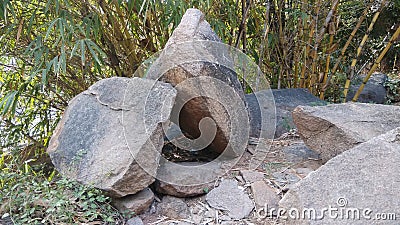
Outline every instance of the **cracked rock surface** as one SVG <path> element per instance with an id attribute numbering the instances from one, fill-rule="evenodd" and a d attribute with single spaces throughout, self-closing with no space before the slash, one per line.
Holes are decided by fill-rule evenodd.
<path id="1" fill-rule="evenodd" d="M 98 81 L 86 91 L 72 99 L 52 137 L 47 151 L 50 156 L 55 167 L 61 174 L 85 184 L 89 184 L 106 191 L 112 196 L 121 197 L 139 192 L 155 181 L 153 177 L 157 169 L 159 157 L 163 144 L 163 135 L 161 123 L 167 121 L 177 93 L 171 85 L 140 78 L 123 78 L 115 77 Z"/>
<path id="2" fill-rule="evenodd" d="M 322 161 L 325 162 L 339 154 L 357 145 L 389 131 L 400 126 L 400 107 L 396 106 L 359 103 L 345 103 L 343 104 L 334 104 L 326 106 L 319 106 L 315 107 L 307 106 L 299 106 L 293 112 L 293 118 L 299 134 L 310 149 L 320 154 Z"/>
<path id="3" fill-rule="evenodd" d="M 393 218 L 389 219 L 391 215 L 400 215 L 400 176 L 398 172 L 400 169 L 399 159 L 400 161 L 400 128 L 397 128 L 361 144 L 345 152 L 330 160 L 320 168 L 292 186 L 282 199 L 279 204 L 281 208 L 286 210 L 296 208 L 299 212 L 303 212 L 308 209 L 313 209 L 319 219 L 313 219 L 309 217 L 301 218 L 293 218 L 289 216 L 284 224 L 322 224 L 326 225 L 349 224 L 398 224 Z M 331 207 L 337 209 L 336 211 L 332 210 L 330 214 L 323 210 Z M 379 219 L 382 214 L 386 219 Z"/>

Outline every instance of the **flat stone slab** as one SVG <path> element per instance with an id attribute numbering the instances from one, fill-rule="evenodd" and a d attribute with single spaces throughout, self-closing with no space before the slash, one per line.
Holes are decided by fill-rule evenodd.
<path id="1" fill-rule="evenodd" d="M 288 216 L 287 224 L 322 224 L 326 225 L 347 224 L 397 224 L 400 214 L 400 163 L 400 128 L 397 128 L 387 133 L 374 138 L 347 151 L 330 160 L 316 171 L 311 173 L 299 182 L 291 187 L 280 202 L 280 208 L 291 210 L 296 216 L 296 211 L 290 209 L 297 209 L 300 213 L 307 212 L 306 219 L 295 219 Z M 321 211 L 328 208 L 336 208 L 331 217 L 326 210 L 323 219 Z M 312 210 L 315 217 L 321 219 L 310 219 L 309 214 Z M 383 216 L 387 220 L 378 220 L 376 216 Z M 398 216 L 396 221 L 390 218 L 394 215 Z"/>
<path id="2" fill-rule="evenodd" d="M 222 210 L 226 211 L 228 214 L 228 216 L 234 219 L 241 219 L 248 216 L 254 207 L 254 203 L 244 191 L 239 189 L 238 184 L 236 180 L 223 180 L 218 187 L 210 191 L 206 196 L 206 200 L 211 207 Z"/>
<path id="3" fill-rule="evenodd" d="M 339 154 L 357 145 L 389 131 L 400 126 L 400 107 L 398 106 L 358 103 L 346 103 L 342 104 L 333 104 L 325 106 L 318 106 L 314 107 L 306 106 L 299 106 L 293 112 L 293 118 L 298 130 L 298 132 L 308 147 L 319 154 L 323 162 L 325 162 Z"/>
<path id="4" fill-rule="evenodd" d="M 176 92 L 171 85 L 146 79 L 136 78 L 131 79 L 116 77 L 102 80 L 93 85 L 86 91 L 72 99 L 53 135 L 47 150 L 56 169 L 63 175 L 87 185 L 91 185 L 108 192 L 110 196 L 119 197 L 137 193 L 153 183 L 158 164 L 159 157 L 163 144 L 163 135 L 161 123 L 168 120 L 170 112 L 174 103 Z"/>
<path id="5" fill-rule="evenodd" d="M 284 154 L 285 159 L 289 162 L 294 163 L 298 163 L 306 161 L 311 159 L 312 160 L 318 160 L 319 158 L 319 154 L 309 149 L 303 142 L 298 142 L 300 143 L 294 143 L 290 145 L 283 148 L 282 151 Z"/>
<path id="6" fill-rule="evenodd" d="M 253 194 L 254 201 L 256 205 L 257 210 L 261 208 L 277 208 L 280 199 L 279 197 L 273 188 L 268 185 L 265 181 L 261 180 L 262 181 L 257 181 L 251 184 L 251 190 Z"/>
<path id="7" fill-rule="evenodd" d="M 127 196 L 121 198 L 117 198 L 113 200 L 113 205 L 122 213 L 128 213 L 126 212 L 134 213 L 135 216 L 144 212 L 149 208 L 153 201 L 155 197 L 153 192 L 152 192 L 150 188 L 145 188 L 145 189 L 135 194 Z"/>
<path id="8" fill-rule="evenodd" d="M 196 162 L 167 163 L 161 162 L 158 171 L 158 176 L 163 180 L 157 180 L 155 183 L 155 190 L 159 193 L 173 196 L 178 197 L 192 197 L 206 194 L 207 193 L 214 188 L 215 181 L 218 177 L 216 174 L 214 179 L 212 175 L 215 170 L 218 170 L 218 168 L 214 168 L 219 164 L 210 165 L 207 170 L 202 169 L 196 170 L 197 166 L 203 165 L 202 163 Z M 176 167 L 176 165 L 180 165 L 188 167 L 186 168 L 188 169 Z M 191 172 L 191 169 L 196 171 L 197 173 Z M 188 181 L 192 183 L 192 184 L 186 182 Z"/>
<path id="9" fill-rule="evenodd" d="M 162 202 L 158 204 L 158 209 L 162 215 L 166 216 L 172 219 L 189 219 L 191 218 L 191 214 L 190 210 L 188 206 L 184 201 L 183 199 L 178 198 L 171 196 L 165 196 L 162 198 Z"/>
<path id="10" fill-rule="evenodd" d="M 263 181 L 265 179 L 265 175 L 267 174 L 254 170 L 241 170 L 240 173 L 244 180 L 246 182 L 250 184 L 257 181 Z"/>

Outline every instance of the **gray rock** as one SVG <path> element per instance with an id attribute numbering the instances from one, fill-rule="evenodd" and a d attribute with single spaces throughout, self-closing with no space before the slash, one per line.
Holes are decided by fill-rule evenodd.
<path id="1" fill-rule="evenodd" d="M 254 201 L 256 205 L 257 210 L 258 209 L 266 207 L 271 208 L 277 208 L 279 200 L 280 200 L 274 189 L 268 185 L 265 181 L 257 181 L 251 184 L 251 190 L 253 194 Z"/>
<path id="2" fill-rule="evenodd" d="M 177 197 L 192 197 L 201 195 L 206 194 L 210 189 L 211 191 L 214 185 L 213 183 L 209 183 L 201 185 L 189 186 L 183 186 L 172 184 L 170 184 L 166 182 L 160 181 L 156 181 L 155 185 L 157 193 L 165 194 Z"/>
<path id="3" fill-rule="evenodd" d="M 140 78 L 131 79 L 114 77 L 97 82 L 86 91 L 73 98 L 54 132 L 47 150 L 55 167 L 61 174 L 85 184 L 92 185 L 108 192 L 111 196 L 120 197 L 139 192 L 152 183 L 156 172 L 160 152 L 163 145 L 163 135 L 161 123 L 168 120 L 176 92 L 171 85 Z"/>
<path id="4" fill-rule="evenodd" d="M 205 179 L 212 180 L 211 176 L 215 170 L 211 164 L 208 170 L 198 170 L 204 172 L 203 174 L 193 173 L 186 169 L 177 169 L 175 166 L 176 164 L 194 168 L 202 164 L 198 162 L 183 162 L 179 163 L 167 163 L 161 163 L 158 172 L 158 176 L 163 178 L 161 180 L 157 180 L 155 184 L 156 192 L 177 197 L 191 197 L 200 195 L 205 194 L 212 190 L 214 186 L 214 182 L 208 182 L 204 183 Z M 199 185 L 190 185 L 184 181 L 186 180 L 197 184 Z M 215 180 L 217 177 L 215 175 Z"/>
<path id="5" fill-rule="evenodd" d="M 238 185 L 236 180 L 223 180 L 218 187 L 209 192 L 206 196 L 206 200 L 211 207 L 222 210 L 227 211 L 229 217 L 236 219 L 241 219 L 248 216 L 253 209 L 254 208 L 254 204 L 247 194 L 243 191 L 239 189 Z"/>
<path id="6" fill-rule="evenodd" d="M 367 141 L 390 130 L 400 126 L 400 107 L 396 106 L 383 105 L 359 103 L 345 103 L 343 104 L 334 104 L 326 106 L 313 107 L 305 106 L 299 106 L 293 112 L 293 117 L 300 135 L 308 147 L 319 154 L 323 163 L 328 160 L 360 143 Z"/>
<path id="7" fill-rule="evenodd" d="M 147 73 L 146 77 L 170 83 L 178 90 L 175 107 L 170 120 L 178 125 L 184 131 L 190 135 L 192 139 L 197 139 L 197 142 L 193 142 L 190 148 L 202 149 L 208 147 L 218 153 L 222 153 L 227 148 L 229 156 L 238 156 L 242 152 L 237 152 L 235 147 L 228 145 L 231 135 L 235 135 L 231 123 L 235 122 L 235 116 L 242 118 L 247 117 L 244 101 L 244 94 L 228 53 L 228 49 L 223 45 L 214 44 L 221 41 L 204 18 L 204 14 L 196 9 L 188 9 L 183 16 L 181 21 L 172 34 L 159 58 L 154 62 Z M 202 42 L 194 45 L 191 41 L 206 41 L 204 40 L 214 41 L 208 43 Z M 201 120 L 204 122 L 204 132 L 201 132 Z M 247 122 L 246 118 L 237 120 L 242 121 Z M 203 120 L 208 117 L 212 120 Z M 239 110 L 241 105 L 244 110 Z"/>
<path id="8" fill-rule="evenodd" d="M 241 170 L 240 173 L 245 181 L 248 183 L 252 183 L 258 181 L 263 181 L 265 177 L 265 174 L 261 172 L 253 170 Z"/>
<path id="9" fill-rule="evenodd" d="M 378 73 L 374 73 L 370 78 L 364 88 L 359 97 L 357 101 L 363 103 L 371 103 L 384 104 L 386 101 L 386 92 L 385 83 L 388 79 L 388 75 Z M 365 75 L 361 76 L 353 81 L 346 98 L 347 101 L 351 101 L 360 86 L 362 82 L 365 77 Z"/>
<path id="10" fill-rule="evenodd" d="M 297 174 L 298 174 L 303 178 L 307 176 L 309 174 L 314 171 L 313 169 L 305 167 L 306 168 L 298 168 L 295 170 Z"/>
<path id="11" fill-rule="evenodd" d="M 159 204 L 158 205 L 158 209 L 160 213 L 161 214 L 168 217 L 172 219 L 189 219 L 191 218 L 191 214 L 189 208 L 185 202 L 182 199 L 171 196 L 164 196 L 161 203 Z"/>
<path id="12" fill-rule="evenodd" d="M 219 224 L 224 225 L 244 225 L 245 223 L 244 222 L 240 223 L 237 222 L 239 221 L 223 221 Z"/>
<path id="13" fill-rule="evenodd" d="M 297 175 L 293 173 L 288 170 L 283 171 L 285 172 L 274 172 L 272 175 L 273 179 L 282 187 L 287 187 L 299 181 L 300 179 L 301 178 Z"/>
<path id="14" fill-rule="evenodd" d="M 226 215 L 222 215 L 218 217 L 220 218 L 219 219 L 223 221 L 230 221 L 233 219 Z"/>
<path id="15" fill-rule="evenodd" d="M 201 224 L 202 219 L 203 221 L 203 216 L 195 214 L 192 215 L 192 220 L 194 223 L 195 224 Z"/>
<path id="16" fill-rule="evenodd" d="M 204 214 L 204 217 L 209 218 L 214 218 L 216 217 L 216 213 L 218 213 L 217 210 L 210 208 L 212 209 L 207 210 Z"/>
<path id="17" fill-rule="evenodd" d="M 14 223 L 10 216 L 6 216 L 2 215 L 4 216 L 0 217 L 0 225 L 14 225 Z"/>
<path id="18" fill-rule="evenodd" d="M 122 213 L 130 212 L 135 214 L 136 215 L 140 214 L 144 212 L 149 208 L 152 203 L 154 199 L 154 195 L 150 188 L 147 188 L 135 194 L 126 196 L 121 198 L 117 198 L 113 199 L 113 205 Z"/>
<path id="19" fill-rule="evenodd" d="M 264 90 L 245 95 L 246 104 L 249 117 L 250 127 L 250 132 L 248 136 L 258 138 L 262 136 L 270 138 L 274 137 L 276 131 L 273 129 L 271 129 L 271 124 L 277 125 L 276 122 L 278 114 L 270 113 L 272 108 L 274 112 L 276 107 L 274 104 L 273 96 L 271 96 L 271 90 Z M 264 136 L 262 133 L 260 132 L 264 132 Z"/>
<path id="20" fill-rule="evenodd" d="M 373 220 L 378 213 L 393 213 L 397 215 L 397 220 L 400 213 L 400 173 L 398 172 L 400 169 L 400 128 L 397 128 L 387 133 L 374 138 L 347 151 L 330 160 L 316 171 L 310 174 L 292 187 L 285 195 L 279 204 L 281 208 L 288 209 L 295 208 L 301 212 L 305 209 L 315 209 L 318 217 L 321 216 L 321 210 L 329 207 L 338 209 L 335 214 L 339 217 L 334 219 L 326 212 L 325 217 L 320 220 L 293 220 L 289 218 L 288 224 L 370 224 L 396 224 L 395 220 Z M 350 219 L 346 219 L 346 212 L 350 212 Z M 372 217 L 369 221 L 364 215 Z M 360 220 L 356 217 L 359 212 Z M 352 219 L 354 215 L 356 219 Z"/>
<path id="21" fill-rule="evenodd" d="M 285 159 L 289 162 L 294 163 L 298 163 L 306 161 L 310 159 L 319 159 L 319 155 L 315 152 L 311 150 L 302 142 L 300 143 L 295 143 L 290 145 L 283 148 L 282 151 L 284 154 Z"/>
<path id="22" fill-rule="evenodd" d="M 129 219 L 126 224 L 129 225 L 144 225 L 144 224 L 141 218 L 137 217 L 136 217 Z"/>
<path id="23" fill-rule="evenodd" d="M 273 89 L 272 92 L 274 96 L 276 111 L 276 124 L 275 137 L 278 137 L 296 127 L 293 121 L 291 113 L 296 107 L 300 105 L 309 106 L 315 106 L 326 105 L 327 103 L 321 100 L 313 95 L 306 89 L 299 89 Z M 249 94 L 245 95 L 245 96 L 249 110 L 251 128 L 250 132 L 250 136 L 254 137 L 258 137 L 260 132 L 261 126 L 261 116 L 257 99 L 266 94 L 262 93 L 266 91 L 261 91 L 254 94 Z M 272 107 L 267 105 L 261 107 Z"/>

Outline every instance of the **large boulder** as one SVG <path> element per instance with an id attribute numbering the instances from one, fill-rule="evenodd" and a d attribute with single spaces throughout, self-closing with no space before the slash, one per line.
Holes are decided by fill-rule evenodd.
<path id="1" fill-rule="evenodd" d="M 299 106 L 293 112 L 293 117 L 299 133 L 307 146 L 312 150 L 320 154 L 323 163 L 324 162 L 349 149 L 361 143 L 365 142 L 390 130 L 400 126 L 400 107 L 396 106 L 370 104 L 362 103 L 345 103 L 343 104 L 335 104 L 324 106 L 311 107 L 309 106 Z"/>
<path id="2" fill-rule="evenodd" d="M 374 73 L 370 78 L 366 84 L 357 101 L 363 103 L 371 103 L 384 104 L 386 101 L 386 91 L 385 84 L 388 79 L 388 76 L 384 74 L 378 73 Z M 362 82 L 365 77 L 365 75 L 357 78 L 353 81 L 348 93 L 346 100 L 351 101 L 360 86 Z"/>
<path id="3" fill-rule="evenodd" d="M 226 106 L 234 106 L 241 107 L 235 101 L 243 102 L 244 96 L 241 86 L 236 73 L 233 69 L 232 61 L 229 57 L 228 51 L 205 19 L 203 13 L 196 9 L 188 9 L 182 18 L 180 23 L 172 34 L 159 58 L 153 63 L 146 75 L 147 78 L 156 79 L 170 83 L 177 89 L 178 93 L 173 112 L 171 116 L 171 121 L 179 125 L 180 128 L 188 134 L 190 139 L 198 139 L 200 144 L 203 148 L 208 147 L 216 152 L 221 153 L 226 149 L 232 150 L 228 145 L 232 131 L 232 115 Z M 211 118 L 213 122 L 209 123 L 204 126 L 204 130 L 211 135 L 215 134 L 210 141 L 210 136 L 201 132 L 201 122 L 205 118 Z M 240 155 L 240 153 L 231 150 L 230 154 L 234 156 Z M 231 93 L 229 96 L 227 92 L 228 88 Z M 198 41 L 213 41 L 207 43 Z M 230 96 L 236 96 L 236 101 Z M 214 44 L 217 42 L 221 43 L 220 45 Z M 220 61 L 217 63 L 213 61 Z"/>
<path id="4" fill-rule="evenodd" d="M 374 138 L 351 149 L 330 160 L 316 171 L 311 173 L 306 177 L 292 187 L 284 196 L 279 204 L 281 208 L 286 210 L 283 216 L 288 216 L 287 224 L 322 224 L 326 225 L 333 224 L 397 224 L 392 216 L 400 215 L 400 163 L 400 128 L 397 128 L 387 133 Z"/>
<path id="5" fill-rule="evenodd" d="M 274 98 L 276 110 L 276 124 L 275 137 L 280 137 L 284 133 L 288 132 L 291 129 L 296 128 L 291 114 L 294 109 L 299 105 L 310 106 L 317 106 L 326 105 L 327 103 L 312 95 L 307 89 L 295 88 L 293 89 L 272 89 L 272 91 Z M 267 91 L 261 91 L 254 93 L 245 95 L 249 112 L 250 124 L 250 136 L 255 137 L 259 137 L 262 127 L 262 123 L 260 107 L 259 103 L 257 99 L 260 98 L 264 98 L 269 95 L 263 92 L 269 92 Z M 261 105 L 261 107 L 271 107 L 271 105 Z M 266 101 L 266 103 L 270 103 L 272 101 Z M 263 115 L 265 117 L 269 115 Z"/>
<path id="6" fill-rule="evenodd" d="M 159 156 L 163 145 L 163 135 L 161 123 L 168 120 L 176 92 L 171 85 L 140 78 L 127 79 L 115 77 L 99 81 L 84 92 L 72 99 L 53 135 L 47 150 L 55 167 L 61 174 L 85 184 L 92 185 L 108 192 L 111 196 L 120 197 L 139 192 L 153 182 L 158 165 Z"/>

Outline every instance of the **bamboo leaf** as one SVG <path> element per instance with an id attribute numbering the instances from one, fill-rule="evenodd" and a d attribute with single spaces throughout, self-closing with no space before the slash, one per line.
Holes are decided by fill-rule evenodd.
<path id="1" fill-rule="evenodd" d="M 76 41 L 74 46 L 70 54 L 70 59 L 72 59 L 72 58 L 75 54 L 79 44 L 80 44 L 80 41 Z"/>
<path id="2" fill-rule="evenodd" d="M 81 46 L 80 50 L 81 54 L 81 61 L 82 65 L 85 65 L 86 60 L 85 53 L 86 49 L 85 44 L 85 40 L 80 40 L 80 44 Z"/>
<path id="3" fill-rule="evenodd" d="M 99 65 L 101 64 L 101 62 L 98 57 L 96 53 L 93 49 L 92 47 L 92 43 L 89 39 L 88 41 L 87 39 L 86 44 L 92 56 Z"/>
<path id="4" fill-rule="evenodd" d="M 53 72 L 54 74 L 58 74 L 58 67 L 59 69 L 58 60 L 58 56 L 57 56 L 55 57 L 54 57 L 52 61 L 54 62 L 52 64 L 53 68 Z"/>
<path id="5" fill-rule="evenodd" d="M 47 75 L 48 69 L 43 69 L 42 72 L 42 77 L 41 82 L 43 86 L 46 86 L 48 82 Z"/>
<path id="6" fill-rule="evenodd" d="M 128 0 L 128 4 L 127 2 L 128 6 L 128 10 L 129 14 L 130 14 L 134 6 L 134 0 Z"/>
<path id="7" fill-rule="evenodd" d="M 34 11 L 34 13 L 32 13 L 31 18 L 30 16 L 27 32 L 27 34 L 30 34 L 31 32 L 34 20 L 37 13 L 37 7 Z"/>
<path id="8" fill-rule="evenodd" d="M 59 30 L 61 39 L 64 41 L 65 37 L 64 36 L 64 32 L 63 19 L 59 19 L 58 22 L 58 24 L 59 28 L 58 26 Z"/>
<path id="9" fill-rule="evenodd" d="M 59 63 L 61 66 L 61 73 L 66 73 L 66 54 L 65 49 L 63 46 L 61 49 L 61 53 L 59 61 Z"/>
<path id="10" fill-rule="evenodd" d="M 53 1 L 54 0 L 48 0 L 44 11 L 45 15 L 48 11 L 50 6 Z"/>
<path id="11" fill-rule="evenodd" d="M 88 42 L 96 51 L 100 53 L 102 57 L 106 56 L 106 53 L 100 48 L 92 41 L 91 40 L 87 40 L 87 44 Z"/>
<path id="12" fill-rule="evenodd" d="M 15 90 L 10 92 L 5 96 L 0 104 L 0 108 L 2 108 L 1 114 L 2 116 L 6 115 L 9 111 L 11 105 L 12 105 L 16 98 L 18 91 Z"/>
<path id="13" fill-rule="evenodd" d="M 45 43 L 48 38 L 52 29 L 54 26 L 57 21 L 58 23 L 59 18 L 57 18 L 53 20 L 48 27 L 47 30 L 47 31 L 44 39 Z"/>
<path id="14" fill-rule="evenodd" d="M 141 14 L 147 2 L 147 0 L 144 0 L 139 11 L 138 15 L 142 15 Z"/>

